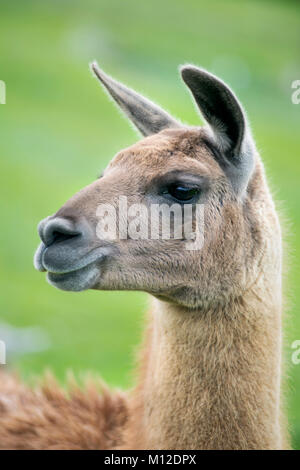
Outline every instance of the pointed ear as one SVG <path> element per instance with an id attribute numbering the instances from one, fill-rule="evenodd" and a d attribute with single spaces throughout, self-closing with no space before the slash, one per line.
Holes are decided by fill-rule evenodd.
<path id="1" fill-rule="evenodd" d="M 182 77 L 184 81 L 189 88 L 204 118 L 209 125 L 212 143 L 217 152 L 216 158 L 223 167 L 229 177 L 236 192 L 239 193 L 243 192 L 246 188 L 254 166 L 254 156 L 255 148 L 245 114 L 240 103 L 229 87 L 222 81 L 213 75 L 206 71 L 193 66 L 188 65 L 181 68 Z"/>
<path id="2" fill-rule="evenodd" d="M 104 86 L 111 96 L 140 132 L 144 136 L 148 136 L 157 133 L 166 128 L 180 127 L 181 125 L 166 112 L 150 101 L 124 85 L 118 82 L 106 74 L 101 70 L 96 62 L 92 62 L 91 68 L 95 75 Z"/>

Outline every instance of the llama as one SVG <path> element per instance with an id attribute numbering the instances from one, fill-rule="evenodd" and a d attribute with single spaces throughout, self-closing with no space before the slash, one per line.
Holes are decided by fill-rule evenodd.
<path id="1" fill-rule="evenodd" d="M 0 392 L 0 448 L 56 449 L 280 449 L 288 447 L 288 437 L 282 416 L 281 379 L 281 231 L 272 199 L 266 182 L 263 165 L 256 149 L 243 108 L 230 88 L 219 79 L 203 69 L 188 65 L 181 67 L 181 75 L 206 123 L 204 127 L 190 127 L 182 124 L 147 99 L 113 79 L 93 63 L 92 70 L 106 90 L 143 136 L 142 140 L 117 154 L 99 179 L 77 193 L 53 215 L 43 220 L 39 226 L 41 242 L 35 256 L 35 268 L 47 272 L 48 281 L 57 288 L 72 291 L 89 289 L 146 291 L 151 297 L 152 303 L 139 360 L 137 386 L 127 393 L 109 391 L 103 385 L 101 394 L 95 383 L 89 383 L 83 391 L 73 385 L 68 396 L 51 380 L 39 388 L 30 389 L 11 375 L 2 374 Z M 120 195 L 126 195 L 129 204 L 166 204 L 169 208 L 175 201 L 183 209 L 187 204 L 204 206 L 202 249 L 186 250 L 186 236 L 154 239 L 132 238 L 100 239 L 97 235 L 97 207 L 100 202 L 116 207 Z"/>

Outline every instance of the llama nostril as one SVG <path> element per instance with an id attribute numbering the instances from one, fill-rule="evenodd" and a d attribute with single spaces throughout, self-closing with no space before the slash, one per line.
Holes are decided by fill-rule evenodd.
<path id="1" fill-rule="evenodd" d="M 40 236 L 44 244 L 48 246 L 66 241 L 82 235 L 82 231 L 76 227 L 75 227 L 73 223 L 67 219 L 59 218 L 47 220 L 41 227 L 39 231 L 40 232 Z"/>

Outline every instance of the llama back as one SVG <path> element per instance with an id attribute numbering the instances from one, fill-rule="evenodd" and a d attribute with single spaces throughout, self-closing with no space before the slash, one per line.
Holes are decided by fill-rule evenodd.
<path id="1" fill-rule="evenodd" d="M 120 392 L 110 393 L 103 385 L 91 380 L 85 383 L 84 389 L 80 389 L 74 382 L 69 385 L 68 393 L 57 384 L 53 378 L 48 377 L 41 386 L 31 390 L 27 385 L 20 382 L 16 376 L 0 372 L 0 449 L 15 449 L 19 450 L 28 449 L 46 449 L 50 450 L 61 449 L 85 450 L 92 449 L 106 450 L 111 449 L 120 444 L 120 430 L 124 425 L 127 419 L 127 405 L 125 396 Z"/>

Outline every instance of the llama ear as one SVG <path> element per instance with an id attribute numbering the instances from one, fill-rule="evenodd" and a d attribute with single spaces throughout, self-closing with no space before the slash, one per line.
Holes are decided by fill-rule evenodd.
<path id="1" fill-rule="evenodd" d="M 95 75 L 104 86 L 114 100 L 133 123 L 143 136 L 148 136 L 157 133 L 166 128 L 180 127 L 180 124 L 166 112 L 156 105 L 144 97 L 115 80 L 103 72 L 98 66 L 97 62 L 92 62 L 91 68 Z"/>
<path id="2" fill-rule="evenodd" d="M 242 107 L 235 95 L 225 83 L 213 75 L 206 71 L 193 66 L 188 65 L 181 68 L 182 78 L 191 91 L 200 110 L 203 116 L 209 125 L 211 132 L 213 146 L 217 151 L 217 155 L 218 160 L 231 180 L 233 186 L 237 193 L 242 193 L 246 188 L 254 166 L 254 155 L 255 149 L 248 124 Z"/>

